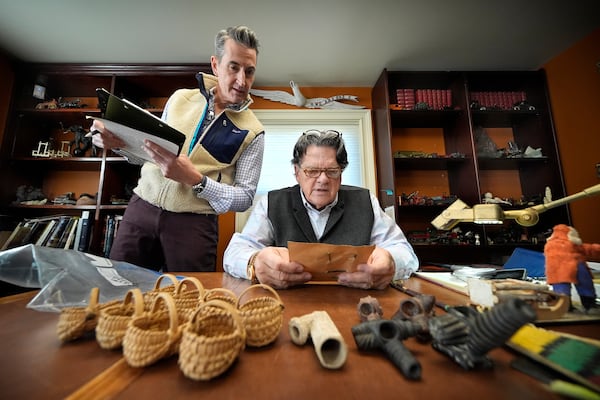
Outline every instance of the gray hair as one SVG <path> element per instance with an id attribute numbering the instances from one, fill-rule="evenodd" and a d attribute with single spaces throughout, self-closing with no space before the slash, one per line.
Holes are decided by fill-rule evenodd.
<path id="1" fill-rule="evenodd" d="M 333 130 L 327 130 L 323 131 L 315 130 L 308 130 L 301 135 L 294 146 L 292 164 L 299 166 L 302 159 L 306 153 L 308 147 L 312 145 L 330 147 L 336 150 L 336 160 L 343 171 L 348 166 L 348 161 L 347 152 L 340 132 Z"/>
<path id="2" fill-rule="evenodd" d="M 226 40 L 230 38 L 242 45 L 250 49 L 254 49 L 258 55 L 259 42 L 257 36 L 252 30 L 245 26 L 236 26 L 221 30 L 218 32 L 215 38 L 215 57 L 220 61 L 224 54 Z"/>

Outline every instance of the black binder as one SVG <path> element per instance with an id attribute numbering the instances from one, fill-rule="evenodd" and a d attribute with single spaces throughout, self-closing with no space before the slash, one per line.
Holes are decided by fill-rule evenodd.
<path id="1" fill-rule="evenodd" d="M 103 116 L 103 118 L 87 117 L 102 121 L 108 129 L 126 142 L 128 146 L 113 151 L 127 158 L 130 162 L 139 163 L 146 161 L 152 161 L 141 148 L 142 141 L 147 138 L 175 154 L 179 155 L 185 141 L 185 135 L 156 116 L 127 100 L 119 98 L 101 87 L 96 90 Z"/>

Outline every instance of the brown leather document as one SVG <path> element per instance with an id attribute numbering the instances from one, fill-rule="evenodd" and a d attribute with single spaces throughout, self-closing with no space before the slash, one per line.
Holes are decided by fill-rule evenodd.
<path id="1" fill-rule="evenodd" d="M 363 246 L 337 245 L 318 243 L 306 243 L 289 241 L 288 246 L 290 261 L 294 261 L 303 265 L 306 271 L 312 273 L 312 281 L 336 281 L 339 274 L 343 272 L 355 272 L 358 265 L 367 262 L 368 258 L 374 249 L 375 245 Z"/>

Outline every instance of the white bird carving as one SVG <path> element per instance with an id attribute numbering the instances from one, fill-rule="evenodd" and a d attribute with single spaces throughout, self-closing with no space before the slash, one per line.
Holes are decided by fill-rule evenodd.
<path id="1" fill-rule="evenodd" d="M 251 89 L 250 92 L 253 95 L 265 98 L 266 99 L 292 105 L 299 107 L 311 108 L 334 109 L 361 109 L 366 107 L 360 105 L 355 105 L 343 103 L 340 101 L 349 101 L 358 102 L 358 97 L 351 95 L 338 95 L 325 98 L 313 98 L 307 99 L 301 92 L 299 87 L 294 81 L 290 81 L 290 84 L 293 94 L 284 91 L 276 90 L 267 90 Z"/>

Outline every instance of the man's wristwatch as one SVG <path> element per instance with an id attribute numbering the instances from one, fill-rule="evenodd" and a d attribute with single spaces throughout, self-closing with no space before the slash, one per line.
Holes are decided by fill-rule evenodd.
<path id="1" fill-rule="evenodd" d="M 258 254 L 258 252 L 254 252 L 256 253 L 253 253 L 248 262 L 247 266 L 246 275 L 247 279 L 251 281 L 252 284 L 256 284 L 260 283 L 256 275 L 254 263 Z"/>
<path id="2" fill-rule="evenodd" d="M 205 189 L 207 181 L 207 177 L 204 175 L 201 181 L 197 184 L 192 186 L 192 189 L 197 196 L 199 194 Z"/>

